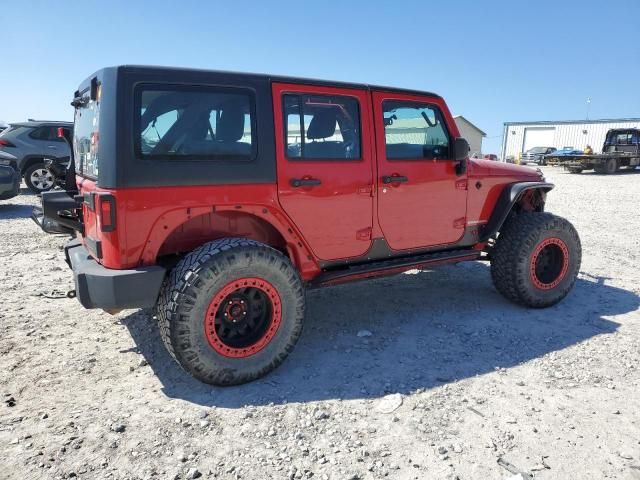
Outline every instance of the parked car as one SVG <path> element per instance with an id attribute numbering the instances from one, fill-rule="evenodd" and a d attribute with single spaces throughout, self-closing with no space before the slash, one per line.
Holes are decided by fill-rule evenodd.
<path id="1" fill-rule="evenodd" d="M 499 159 L 497 155 L 495 154 L 485 154 L 483 158 L 486 160 L 497 161 L 499 161 Z"/>
<path id="2" fill-rule="evenodd" d="M 263 75 L 152 67 L 122 66 L 100 70 L 82 83 L 74 95 L 75 130 L 70 168 L 79 178 L 64 190 L 42 193 L 42 210 L 34 210 L 34 218 L 45 231 L 68 231 L 74 238 L 63 249 L 76 281 L 74 294 L 84 307 L 110 310 L 155 307 L 163 340 L 169 352 L 185 370 L 203 382 L 222 385 L 245 383 L 265 375 L 283 362 L 302 333 L 305 309 L 305 290 L 464 261 L 490 261 L 493 284 L 507 299 L 528 307 L 541 308 L 556 304 L 571 291 L 581 263 L 580 237 L 569 221 L 543 211 L 547 194 L 552 188 L 539 169 L 469 158 L 469 144 L 462 138 L 443 98 L 432 93 L 366 85 Z"/>
<path id="3" fill-rule="evenodd" d="M 15 159 L 19 171 L 29 189 L 37 194 L 52 189 L 55 183 L 53 175 L 45 168 L 44 158 L 62 158 L 70 156 L 70 147 L 63 139 L 58 137 L 57 132 L 59 127 L 73 128 L 73 122 L 40 121 L 30 120 L 26 122 L 13 123 L 4 131 L 0 135 L 0 153 L 5 158 Z"/>
<path id="4" fill-rule="evenodd" d="M 584 151 L 577 149 L 573 147 L 563 147 L 562 149 L 556 150 L 553 154 L 554 157 L 563 156 L 582 155 Z"/>
<path id="5" fill-rule="evenodd" d="M 20 175 L 17 169 L 17 166 L 14 160 L 2 159 L 0 156 L 0 200 L 5 200 L 14 197 L 19 194 L 20 180 Z"/>
<path id="6" fill-rule="evenodd" d="M 536 163 L 540 165 L 546 165 L 545 156 L 546 155 L 554 153 L 557 149 L 553 147 L 534 147 L 522 154 L 521 161 L 523 164 L 532 163 Z"/>

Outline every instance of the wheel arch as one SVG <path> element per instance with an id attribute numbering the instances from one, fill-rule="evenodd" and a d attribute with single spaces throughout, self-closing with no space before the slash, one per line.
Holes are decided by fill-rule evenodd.
<path id="1" fill-rule="evenodd" d="M 263 207 L 253 208 L 243 206 L 241 210 L 236 207 L 201 210 L 192 208 L 189 214 L 183 208 L 168 212 L 158 219 L 151 231 L 142 255 L 142 264 L 156 264 L 161 257 L 189 252 L 213 240 L 230 237 L 251 239 L 277 249 L 287 256 L 305 277 L 305 272 L 314 273 L 319 268 L 302 238 L 278 211 Z"/>
<path id="2" fill-rule="evenodd" d="M 42 163 L 44 164 L 44 157 L 41 155 L 31 155 L 23 157 L 22 164 L 20 170 L 21 176 L 24 176 L 27 169 L 35 164 Z"/>
<path id="3" fill-rule="evenodd" d="M 481 232 L 479 242 L 485 242 L 499 231 L 510 214 L 515 211 L 543 211 L 546 198 L 546 193 L 553 189 L 555 185 L 547 182 L 516 182 L 506 186 L 501 193 L 495 205 L 489 220 Z"/>

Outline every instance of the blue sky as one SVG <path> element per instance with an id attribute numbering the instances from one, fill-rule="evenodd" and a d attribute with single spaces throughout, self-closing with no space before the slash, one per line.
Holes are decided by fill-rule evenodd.
<path id="1" fill-rule="evenodd" d="M 19 121 L 27 118 L 72 119 L 71 97 L 79 82 L 100 67 L 128 63 L 182 66 L 295 75 L 397 86 L 433 91 L 445 96 L 453 113 L 463 115 L 487 132 L 483 151 L 498 153 L 504 121 L 576 119 L 586 118 L 586 99 L 591 96 L 590 118 L 640 117 L 640 0 L 527 1 L 497 0 L 345 1 L 164 1 L 53 1 L 0 1 L 1 26 L 0 31 L 0 120 Z"/>

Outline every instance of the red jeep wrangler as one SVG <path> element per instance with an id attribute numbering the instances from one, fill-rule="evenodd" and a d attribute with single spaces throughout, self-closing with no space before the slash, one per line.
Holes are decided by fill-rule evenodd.
<path id="1" fill-rule="evenodd" d="M 100 70 L 82 83 L 74 98 L 75 122 L 73 137 L 63 132 L 74 148 L 65 191 L 42 194 L 43 211 L 33 215 L 46 232 L 71 232 L 77 237 L 65 246 L 66 259 L 73 271 L 77 297 L 85 308 L 117 309 L 155 307 L 163 340 L 178 363 L 196 378 L 211 384 L 238 384 L 256 379 L 278 366 L 292 350 L 302 330 L 307 289 L 469 260 L 490 260 L 493 281 L 498 291 L 510 300 L 529 307 L 547 307 L 561 300 L 573 286 L 582 259 L 579 235 L 567 220 L 543 212 L 547 192 L 553 188 L 536 169 L 468 158 L 468 143 L 461 137 L 443 98 L 431 93 L 383 87 L 261 75 L 153 67 L 122 66 Z"/>

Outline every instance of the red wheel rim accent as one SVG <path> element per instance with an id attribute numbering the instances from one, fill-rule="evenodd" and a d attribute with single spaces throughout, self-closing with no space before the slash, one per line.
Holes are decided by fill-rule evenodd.
<path id="1" fill-rule="evenodd" d="M 255 277 L 246 277 L 229 282 L 216 293 L 210 302 L 205 315 L 204 324 L 205 333 L 210 346 L 218 353 L 229 358 L 244 358 L 255 354 L 264 348 L 274 337 L 281 323 L 282 317 L 281 299 L 275 287 L 270 283 L 263 279 Z"/>
<path id="2" fill-rule="evenodd" d="M 568 270 L 569 258 L 569 251 L 564 241 L 556 237 L 550 237 L 538 244 L 532 254 L 530 264 L 530 278 L 535 287 L 542 290 L 548 290 L 557 286 L 564 278 Z"/>

